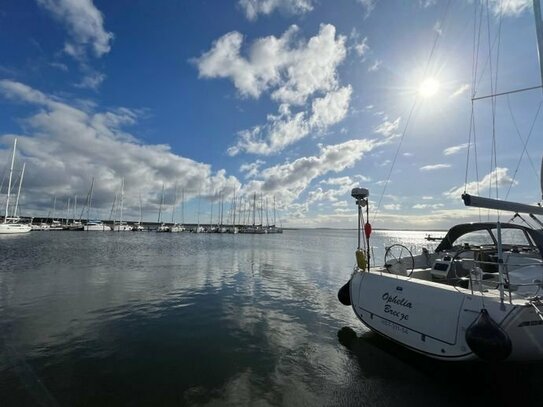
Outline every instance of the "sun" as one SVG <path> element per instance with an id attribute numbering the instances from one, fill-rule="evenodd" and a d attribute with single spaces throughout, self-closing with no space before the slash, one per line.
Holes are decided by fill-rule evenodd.
<path id="1" fill-rule="evenodd" d="M 419 86 L 418 90 L 419 94 L 420 95 L 425 98 L 428 98 L 433 96 L 438 92 L 440 88 L 440 84 L 435 78 L 429 77 L 424 80 Z"/>

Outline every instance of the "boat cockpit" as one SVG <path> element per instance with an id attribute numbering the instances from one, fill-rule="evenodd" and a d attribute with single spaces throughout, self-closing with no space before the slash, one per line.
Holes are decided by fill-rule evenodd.
<path id="1" fill-rule="evenodd" d="M 534 285 L 539 290 L 543 282 L 542 264 L 543 244 L 543 232 L 515 224 L 500 224 L 501 239 L 498 240 L 497 223 L 481 223 L 459 224 L 451 228 L 432 254 L 424 248 L 422 254 L 413 256 L 408 249 L 402 246 L 400 255 L 394 254 L 393 247 L 387 248 L 384 268 L 391 273 L 460 287 L 480 290 L 496 288 L 499 284 L 499 265 L 502 264 L 505 277 L 505 286 L 512 291 L 527 291 L 524 287 L 530 286 L 532 293 Z M 502 260 L 499 259 L 500 244 Z"/>

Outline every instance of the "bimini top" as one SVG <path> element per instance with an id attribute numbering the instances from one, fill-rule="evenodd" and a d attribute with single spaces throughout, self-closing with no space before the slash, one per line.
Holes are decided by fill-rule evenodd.
<path id="1" fill-rule="evenodd" d="M 438 246 L 435 251 L 439 252 L 453 249 L 453 243 L 462 236 L 468 233 L 481 230 L 487 230 L 489 233 L 495 244 L 497 244 L 496 238 L 492 232 L 492 229 L 496 229 L 497 225 L 495 222 L 481 222 L 477 223 L 469 223 L 456 225 L 451 228 Z M 543 255 L 543 232 L 541 231 L 519 225 L 506 223 L 501 223 L 501 229 L 516 229 L 524 231 L 531 239 L 541 254 Z"/>

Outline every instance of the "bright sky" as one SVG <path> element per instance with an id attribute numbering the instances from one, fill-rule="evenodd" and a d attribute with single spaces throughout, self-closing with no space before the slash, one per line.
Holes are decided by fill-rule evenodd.
<path id="1" fill-rule="evenodd" d="M 531 0 L 502 0 L 478 1 L 412 0 L 269 0 L 144 2 L 129 0 L 7 0 L 0 3 L 0 171 L 8 167 L 13 138 L 18 137 L 17 173 L 26 161 L 22 201 L 22 215 L 43 215 L 52 210 L 54 196 L 59 216 L 76 195 L 81 206 L 95 177 L 94 204 L 101 218 L 107 218 L 123 177 L 125 181 L 124 212 L 137 221 L 141 196 L 145 220 L 156 220 L 163 186 L 170 215 L 177 184 L 177 220 L 181 220 L 181 190 L 185 197 L 185 222 L 196 222 L 199 202 L 200 219 L 206 221 L 222 195 L 228 203 L 233 193 L 248 198 L 255 192 L 267 198 L 270 209 L 275 196 L 283 227 L 355 227 L 356 208 L 349 192 L 355 185 L 370 189 L 372 211 L 382 204 L 372 226 L 391 228 L 446 228 L 455 223 L 478 219 L 478 211 L 464 207 L 460 196 L 465 184 L 474 64 L 477 72 L 476 96 L 534 86 L 541 84 Z M 496 197 L 496 180 L 499 198 L 535 204 L 541 198 L 539 171 L 543 150 L 540 90 L 496 98 L 494 131 L 491 98 L 474 103 L 476 150 L 471 145 L 467 189 L 474 194 L 478 180 L 480 195 Z M 477 63 L 473 64 L 474 44 L 479 43 Z M 496 139 L 496 161 L 492 153 L 492 134 Z M 380 200 L 389 172 L 390 180 Z"/>

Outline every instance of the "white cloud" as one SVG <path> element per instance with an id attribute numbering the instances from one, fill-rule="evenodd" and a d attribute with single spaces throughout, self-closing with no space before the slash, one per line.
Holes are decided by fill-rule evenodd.
<path id="1" fill-rule="evenodd" d="M 309 193 L 307 198 L 308 203 L 313 203 L 319 201 L 327 201 L 335 203 L 338 202 L 338 199 L 351 191 L 357 184 L 348 176 L 343 176 L 345 177 L 329 178 L 320 182 L 320 184 L 336 186 L 338 188 L 333 188 L 325 190 L 323 188 L 319 187 Z"/>
<path id="2" fill-rule="evenodd" d="M 327 24 L 320 27 L 319 34 L 311 38 L 306 42 L 293 40 L 299 28 L 293 24 L 280 38 L 272 36 L 257 39 L 251 46 L 246 57 L 241 56 L 241 47 L 243 43 L 243 36 L 238 32 L 231 32 L 216 40 L 211 49 L 195 60 L 201 78 L 229 78 L 241 95 L 257 98 L 265 91 L 271 91 L 272 98 L 280 103 L 304 104 L 309 96 L 317 92 L 326 92 L 337 88 L 337 77 L 336 68 L 346 57 L 345 37 L 341 36 L 336 37 L 336 31 L 333 25 Z"/>
<path id="3" fill-rule="evenodd" d="M 444 207 L 444 204 L 440 203 L 436 203 L 438 204 L 417 204 L 413 205 L 412 209 L 438 209 Z"/>
<path id="4" fill-rule="evenodd" d="M 330 126 L 340 122 L 347 115 L 352 89 L 349 85 L 334 91 L 330 91 L 325 97 L 313 99 L 311 116 L 307 119 L 304 111 L 293 114 L 288 104 L 280 105 L 278 115 L 268 115 L 268 123 L 263 126 L 256 126 L 250 130 L 240 131 L 237 144 L 229 148 L 228 154 L 235 155 L 242 151 L 255 154 L 267 155 L 279 152 L 288 146 L 305 137 L 312 131 L 324 131 Z"/>
<path id="5" fill-rule="evenodd" d="M 310 126 L 313 128 L 317 128 L 324 129 L 331 125 L 338 123 L 346 116 L 348 109 L 352 92 L 352 88 L 350 85 L 328 93 L 324 97 L 320 98 L 314 99 L 312 105 L 312 115 L 309 121 Z"/>
<path id="6" fill-rule="evenodd" d="M 38 4 L 50 12 L 56 19 L 65 24 L 71 37 L 70 41 L 66 42 L 64 48 L 65 52 L 79 60 L 85 60 L 89 48 L 96 57 L 100 57 L 109 52 L 111 48 L 110 44 L 113 38 L 113 33 L 105 31 L 102 13 L 95 6 L 92 0 L 37 0 Z"/>
<path id="7" fill-rule="evenodd" d="M 331 172 L 338 173 L 353 165 L 363 157 L 364 153 L 371 151 L 375 145 L 375 141 L 364 139 L 356 139 L 347 141 L 336 145 L 320 146 L 320 151 L 318 155 L 299 158 L 290 163 L 280 164 L 264 169 L 260 173 L 259 179 L 251 181 L 245 188 L 246 193 L 258 192 L 262 191 L 266 194 L 276 194 L 284 204 L 292 204 L 314 179 Z"/>
<path id="8" fill-rule="evenodd" d="M 256 20 L 259 14 L 268 15 L 277 10 L 293 15 L 302 14 L 312 11 L 313 7 L 312 0 L 239 0 L 239 5 L 243 10 L 247 18 L 252 21 Z"/>
<path id="9" fill-rule="evenodd" d="M 103 74 L 98 72 L 93 72 L 89 73 L 83 78 L 81 82 L 75 85 L 76 87 L 97 90 L 102 83 L 105 79 L 107 77 Z"/>
<path id="10" fill-rule="evenodd" d="M 230 155 L 236 155 L 242 151 L 254 154 L 268 155 L 280 151 L 285 147 L 303 138 L 309 134 L 310 126 L 306 118 L 305 112 L 300 112 L 292 114 L 288 105 L 281 105 L 279 115 L 268 115 L 268 123 L 264 126 L 256 126 L 250 130 L 244 130 L 238 133 L 238 143 L 227 150 Z"/>
<path id="11" fill-rule="evenodd" d="M 18 136 L 18 151 L 27 163 L 24 186 L 26 208 L 50 207 L 51 197 L 54 193 L 60 201 L 78 194 L 80 202 L 87 193 L 92 176 L 96 179 L 93 201 L 97 207 L 111 207 L 112 200 L 120 185 L 120 179 L 124 176 L 126 189 L 125 203 L 128 211 L 130 207 L 139 213 L 139 192 L 144 200 L 145 211 L 156 210 L 160 201 L 160 190 L 164 182 L 168 198 L 173 195 L 174 184 L 178 182 L 178 188 L 186 188 L 186 198 L 194 196 L 199 189 L 206 191 L 212 186 L 217 189 L 229 190 L 240 185 L 236 178 L 229 176 L 222 169 L 213 174 L 209 165 L 174 154 L 167 145 L 145 145 L 125 129 L 138 121 L 139 111 L 123 108 L 100 112 L 87 105 L 85 111 L 75 107 L 75 103 L 50 96 L 19 82 L 0 80 L 0 94 L 11 100 L 36 107 L 37 111 L 22 121 L 25 134 Z M 10 145 L 15 135 L 5 134 L 0 137 L 4 144 Z M 7 159 L 8 151 L 4 150 L 0 152 L 0 160 Z"/>
<path id="12" fill-rule="evenodd" d="M 461 95 L 468 91 L 470 89 L 470 85 L 468 84 L 462 84 L 452 93 L 450 97 L 456 97 Z"/>
<path id="13" fill-rule="evenodd" d="M 354 44 L 353 47 L 355 51 L 360 57 L 364 57 L 370 49 L 370 48 L 368 44 L 368 37 L 364 37 L 364 38 Z"/>
<path id="14" fill-rule="evenodd" d="M 435 199 L 431 196 L 422 196 L 422 200 L 432 200 Z"/>
<path id="15" fill-rule="evenodd" d="M 383 208 L 387 210 L 397 211 L 401 210 L 401 204 L 386 204 L 382 206 L 384 207 Z"/>
<path id="16" fill-rule="evenodd" d="M 398 130 L 400 123 L 401 118 L 399 117 L 392 121 L 390 121 L 385 115 L 384 121 L 374 129 L 374 132 L 383 136 L 387 138 L 398 135 Z"/>
<path id="17" fill-rule="evenodd" d="M 465 191 L 469 194 L 482 194 L 491 188 L 496 188 L 496 183 L 498 187 L 509 186 L 513 181 L 513 185 L 517 185 L 519 182 L 513 180 L 508 174 L 508 168 L 497 167 L 495 170 L 484 176 L 480 182 L 475 181 L 469 182 L 466 186 L 454 187 L 443 194 L 446 197 L 458 199 Z"/>
<path id="18" fill-rule="evenodd" d="M 337 67 L 346 56 L 345 37 L 336 35 L 335 27 L 329 24 L 320 26 L 319 34 L 306 41 L 295 41 L 295 35 L 298 31 L 298 26 L 292 26 L 280 37 L 269 36 L 255 40 L 247 53 L 247 57 L 242 56 L 243 36 L 237 32 L 228 33 L 215 41 L 211 49 L 194 61 L 198 67 L 200 78 L 229 78 L 240 94 L 245 97 L 259 98 L 264 92 L 268 92 L 272 99 L 279 103 L 278 113 L 268 115 L 266 124 L 239 131 L 237 143 L 228 149 L 228 154 L 235 155 L 241 152 L 267 155 L 279 152 L 289 145 L 307 136 L 313 131 L 324 132 L 328 127 L 341 121 L 348 112 L 352 91 L 351 85 L 340 87 L 337 78 Z M 307 104 L 311 100 L 310 111 Z"/>
<path id="19" fill-rule="evenodd" d="M 265 164 L 265 162 L 261 160 L 256 160 L 255 162 L 241 165 L 239 170 L 246 173 L 245 178 L 254 178 L 258 176 L 260 167 L 264 164 Z"/>
<path id="20" fill-rule="evenodd" d="M 420 168 L 421 171 L 432 171 L 451 167 L 451 165 L 447 164 L 434 164 L 432 165 L 428 165 L 421 167 Z"/>
<path id="21" fill-rule="evenodd" d="M 459 152 L 467 148 L 468 147 L 468 143 L 464 143 L 464 144 L 449 147 L 444 150 L 443 153 L 446 156 L 454 154 Z"/>
<path id="22" fill-rule="evenodd" d="M 378 59 L 376 59 L 372 65 L 368 68 L 368 72 L 374 72 L 378 71 L 381 67 L 382 63 L 382 61 Z"/>

